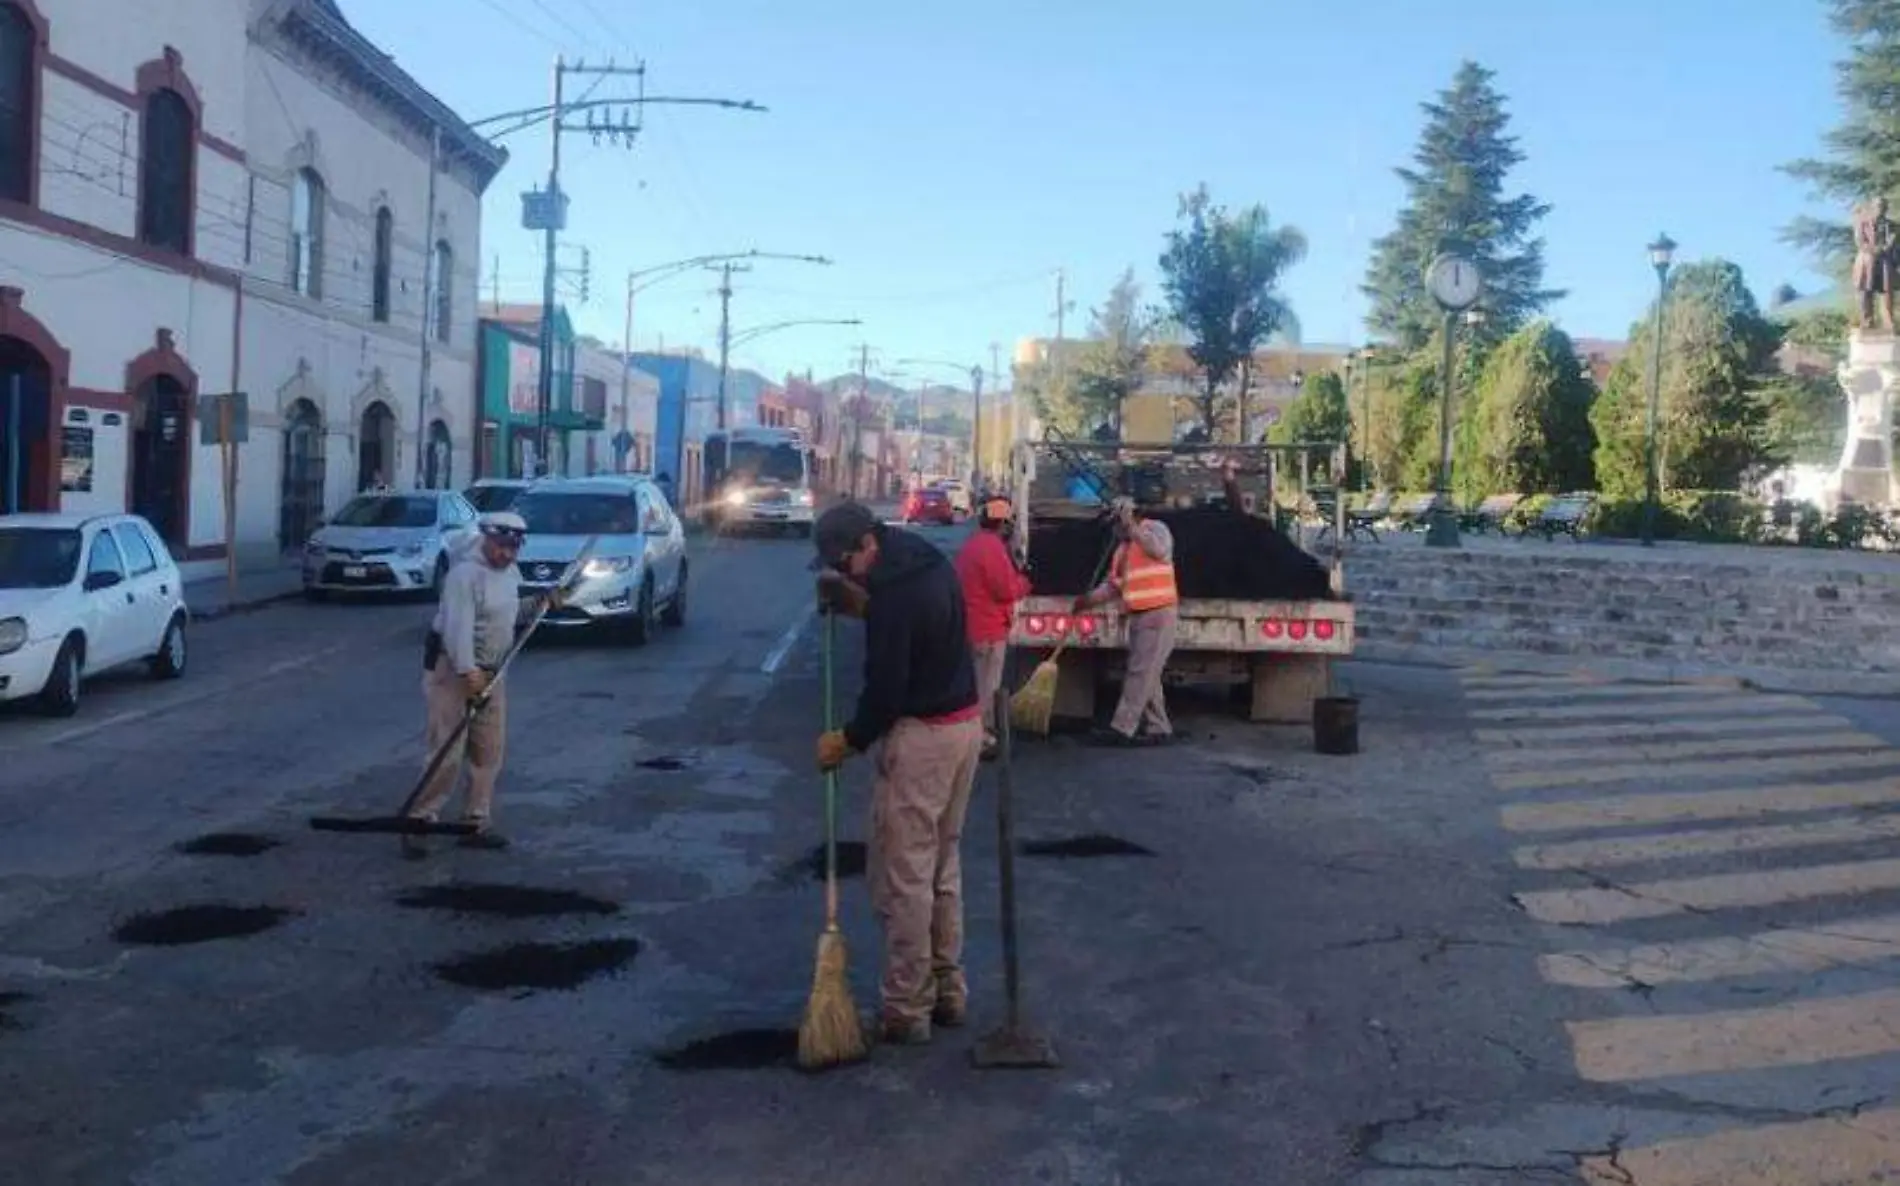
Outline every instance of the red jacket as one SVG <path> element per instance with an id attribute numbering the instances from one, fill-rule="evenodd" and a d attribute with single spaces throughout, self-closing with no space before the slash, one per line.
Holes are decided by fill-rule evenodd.
<path id="1" fill-rule="evenodd" d="M 1006 641 L 1014 605 L 1032 591 L 1029 579 L 1017 569 L 1002 538 L 995 532 L 978 529 L 958 552 L 955 563 L 965 603 L 968 640 L 976 645 Z"/>

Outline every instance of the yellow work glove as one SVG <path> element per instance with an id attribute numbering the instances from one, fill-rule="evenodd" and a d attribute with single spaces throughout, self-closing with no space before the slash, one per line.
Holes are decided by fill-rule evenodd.
<path id="1" fill-rule="evenodd" d="M 850 755 L 850 747 L 842 730 L 833 730 L 822 734 L 818 737 L 816 748 L 817 766 L 821 772 L 829 772 L 843 765 Z"/>

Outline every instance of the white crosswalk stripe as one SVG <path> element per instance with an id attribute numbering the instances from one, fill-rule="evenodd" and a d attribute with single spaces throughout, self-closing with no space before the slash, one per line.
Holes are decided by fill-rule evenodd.
<path id="1" fill-rule="evenodd" d="M 1900 893 L 1900 826 L 1900 750 L 1804 698 L 1705 685 L 1617 684 L 1585 678 L 1475 673 L 1464 679 L 1469 714 L 1506 830 L 1524 839 L 1511 853 L 1520 873 L 1513 897 L 1533 919 L 1569 927 L 1567 946 L 1537 957 L 1539 976 L 1555 988 L 1605 994 L 1564 1024 L 1580 1079 L 1637 1090 L 1676 1078 L 1789 1075 L 1800 1068 L 1900 1055 L 1900 989 L 1871 990 L 1865 977 L 1848 991 L 1814 987 L 1815 977 L 1900 962 L 1900 913 L 1858 905 L 1868 895 Z M 1835 1186 L 1900 1181 L 1900 1107 L 1837 1120 L 1737 1122 L 1714 1130 L 1705 1122 L 1608 1156 L 1581 1158 L 1579 1181 L 1648 1186 Z M 1753 978 L 1786 985 L 1764 999 L 1723 995 L 1723 986 Z M 1630 989 L 1642 989 L 1652 1012 L 1630 1012 Z M 1800 918 L 1775 926 L 1774 912 L 1799 908 Z M 1649 920 L 1673 920 L 1661 941 Z M 1621 933 L 1650 924 L 1646 942 Z"/>

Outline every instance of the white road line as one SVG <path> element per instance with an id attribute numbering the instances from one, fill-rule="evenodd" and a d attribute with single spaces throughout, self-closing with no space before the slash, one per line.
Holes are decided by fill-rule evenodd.
<path id="1" fill-rule="evenodd" d="M 1641 1183 L 1645 1186 L 1791 1186 L 1798 1183 L 1874 1183 L 1892 1181 L 1900 1166 L 1900 1109 L 1885 1109 L 1796 1122 L 1735 1129 L 1699 1137 L 1677 1139 L 1646 1147 L 1624 1149 L 1615 1157 L 1598 1155 L 1584 1158 L 1579 1168 L 1589 1186 Z"/>
<path id="2" fill-rule="evenodd" d="M 1677 822 L 1762 818 L 1766 816 L 1885 805 L 1900 803 L 1900 785 L 1890 781 L 1852 783 L 1787 785 L 1714 791 L 1629 795 L 1543 804 L 1531 803 L 1506 805 L 1502 813 L 1504 827 L 1515 832 L 1555 832 Z"/>
<path id="3" fill-rule="evenodd" d="M 1900 889 L 1900 858 L 1816 866 L 1782 868 L 1598 888 L 1585 888 L 1522 892 L 1515 896 L 1520 905 L 1537 921 L 1562 925 L 1599 926 L 1686 913 L 1774 906 L 1833 897 L 1844 897 Z"/>
<path id="4" fill-rule="evenodd" d="M 808 607 L 785 631 L 765 658 L 760 670 L 765 674 L 774 676 L 783 664 L 792 649 L 797 643 L 804 630 L 815 614 L 815 608 Z"/>
<path id="5" fill-rule="evenodd" d="M 1884 990 L 1859 995 L 1795 1001 L 1770 1007 L 1680 1015 L 1647 1016 L 1566 1022 L 1579 1075 L 1592 1082 L 1638 1082 L 1674 1077 L 1791 1067 L 1893 1054 L 1900 1049 L 1900 991 Z"/>
<path id="6" fill-rule="evenodd" d="M 1788 928 L 1755 933 L 1614 949 L 1574 951 L 1540 956 L 1538 965 L 1546 981 L 1571 987 L 1601 989 L 1626 989 L 1632 981 L 1650 985 L 1705 982 L 1754 975 L 1821 972 L 1831 968 L 1876 963 L 1900 956 L 1900 915 L 1840 921 L 1815 928 Z"/>

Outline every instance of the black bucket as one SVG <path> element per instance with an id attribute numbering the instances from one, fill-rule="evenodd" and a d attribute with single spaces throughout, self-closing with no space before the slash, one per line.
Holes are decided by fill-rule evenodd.
<path id="1" fill-rule="evenodd" d="M 1347 756 L 1359 753 L 1358 710 L 1360 701 L 1355 697 L 1320 697 L 1313 701 L 1313 726 L 1315 751 L 1322 754 L 1338 756 Z"/>

